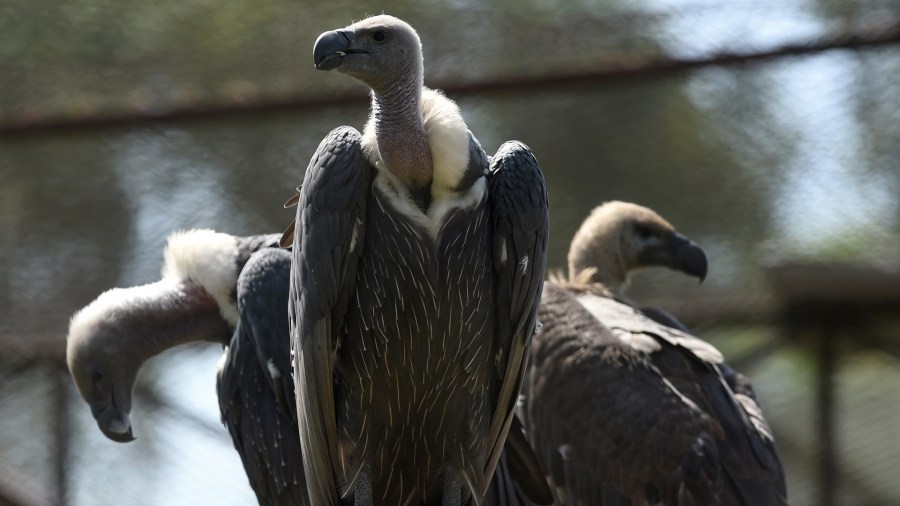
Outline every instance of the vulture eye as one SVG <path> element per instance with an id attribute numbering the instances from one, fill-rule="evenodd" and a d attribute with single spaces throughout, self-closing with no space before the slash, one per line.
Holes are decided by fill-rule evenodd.
<path id="1" fill-rule="evenodd" d="M 635 233 L 637 237 L 644 240 L 649 239 L 655 235 L 652 229 L 644 225 L 635 225 Z"/>
<path id="2" fill-rule="evenodd" d="M 377 30 L 372 33 L 372 39 L 377 43 L 382 43 L 387 40 L 387 35 L 386 31 L 382 30 Z"/>
<path id="3" fill-rule="evenodd" d="M 101 370 L 97 369 L 94 369 L 91 374 L 91 378 L 94 383 L 96 383 L 103 379 L 103 374 Z"/>

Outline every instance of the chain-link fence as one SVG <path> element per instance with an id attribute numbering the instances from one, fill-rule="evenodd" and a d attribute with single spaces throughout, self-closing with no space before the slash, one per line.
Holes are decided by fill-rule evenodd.
<path id="1" fill-rule="evenodd" d="M 328 130 L 343 123 L 361 127 L 367 114 L 364 90 L 347 77 L 313 70 L 310 53 L 317 34 L 383 10 L 415 25 L 424 41 L 427 85 L 443 88 L 459 103 L 471 129 L 489 152 L 509 137 L 524 140 L 536 153 L 551 186 L 551 267 L 563 267 L 569 239 L 590 208 L 607 199 L 631 200 L 654 208 L 704 247 L 712 264 L 706 284 L 698 287 L 670 272 L 640 274 L 630 292 L 638 301 L 657 301 L 689 322 L 742 366 L 754 382 L 785 458 L 791 504 L 845 504 L 900 504 L 900 488 L 892 473 L 900 463 L 898 374 L 896 312 L 865 313 L 868 324 L 839 333 L 830 369 L 824 375 L 819 335 L 785 325 L 783 299 L 765 269 L 786 260 L 896 266 L 900 261 L 900 7 L 897 1 L 623 2 L 454 1 L 431 5 L 405 1 L 362 7 L 353 2 L 328 3 L 87 0 L 51 4 L 13 0 L 0 4 L 0 222 L 2 230 L 0 335 L 0 504 L 246 504 L 254 501 L 239 461 L 218 418 L 213 379 L 220 350 L 210 346 L 168 353 L 142 371 L 132 414 L 138 441 L 120 446 L 103 438 L 66 375 L 63 356 L 68 317 L 106 289 L 157 280 L 164 239 L 175 229 L 204 226 L 239 235 L 279 231 L 293 216 L 280 205 L 298 183 L 311 153 Z M 823 451 L 823 418 L 833 434 L 828 451 Z"/>

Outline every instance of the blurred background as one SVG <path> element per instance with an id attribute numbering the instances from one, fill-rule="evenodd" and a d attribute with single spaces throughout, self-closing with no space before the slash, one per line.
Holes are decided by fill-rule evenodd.
<path id="1" fill-rule="evenodd" d="M 199 226 L 242 235 L 281 231 L 294 216 L 281 205 L 299 183 L 314 147 L 336 125 L 362 126 L 368 113 L 364 88 L 344 75 L 314 71 L 310 50 L 318 34 L 374 13 L 393 13 L 414 25 L 424 41 L 427 85 L 447 90 L 489 153 L 507 139 L 521 139 L 535 151 L 550 186 L 552 226 L 550 267 L 563 268 L 569 239 L 591 208 L 608 199 L 628 200 L 652 207 L 705 248 L 712 264 L 704 285 L 659 269 L 636 276 L 630 293 L 636 301 L 670 310 L 723 350 L 731 363 L 751 377 L 783 454 L 792 504 L 900 505 L 900 155 L 900 0 L 798 0 L 396 1 L 178 0 L 72 0 L 65 2 L 3 1 L 0 5 L 0 307 L 0 505 L 121 505 L 252 504 L 253 495 L 218 413 L 214 385 L 219 346 L 191 345 L 152 360 L 139 377 L 132 417 L 138 441 L 125 445 L 104 440 L 64 368 L 65 337 L 70 315 L 108 288 L 157 281 L 166 237 L 175 230 Z"/>

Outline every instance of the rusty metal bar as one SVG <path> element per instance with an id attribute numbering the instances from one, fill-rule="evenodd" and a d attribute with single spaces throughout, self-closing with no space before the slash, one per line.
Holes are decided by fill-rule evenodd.
<path id="1" fill-rule="evenodd" d="M 736 370 L 745 373 L 774 355 L 792 344 L 788 339 L 776 338 L 757 345 L 739 355 L 732 356 L 726 360 L 728 364 Z"/>
<path id="2" fill-rule="evenodd" d="M 818 453 L 819 505 L 824 506 L 835 506 L 837 502 L 836 494 L 839 489 L 837 467 L 835 419 L 836 414 L 835 403 L 835 390 L 836 384 L 835 377 L 838 366 L 838 359 L 836 347 L 836 337 L 833 330 L 826 326 L 820 326 L 817 330 L 819 334 L 819 346 L 817 352 L 818 366 L 816 383 L 817 411 L 819 416 L 816 425 L 818 436 Z"/>
<path id="3" fill-rule="evenodd" d="M 431 85 L 455 96 L 479 93 L 509 92 L 528 92 L 558 86 L 592 85 L 662 75 L 710 66 L 738 65 L 786 57 L 807 55 L 837 49 L 856 49 L 900 43 L 900 23 L 895 23 L 884 29 L 867 33 L 842 33 L 811 42 L 787 45 L 764 51 L 748 53 L 718 53 L 697 58 L 673 59 L 664 57 L 646 61 L 625 60 L 618 62 L 607 62 L 601 67 L 573 72 L 530 77 L 515 76 L 484 81 L 464 82 L 438 82 Z M 358 90 L 323 96 L 298 96 L 283 98 L 177 107 L 158 114 L 141 111 L 134 111 L 70 118 L 50 117 L 33 120 L 11 120 L 0 124 L 0 135 L 22 134 L 126 126 L 150 122 L 216 118 L 221 117 L 293 110 L 312 110 L 366 100 L 366 95 Z"/>

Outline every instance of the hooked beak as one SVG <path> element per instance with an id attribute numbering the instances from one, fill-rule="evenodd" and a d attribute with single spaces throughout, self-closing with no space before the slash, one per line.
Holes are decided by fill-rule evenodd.
<path id="1" fill-rule="evenodd" d="M 673 267 L 686 274 L 698 277 L 701 284 L 704 281 L 707 274 L 708 264 L 705 253 L 700 246 L 688 238 L 680 234 L 674 233 L 670 242 L 670 247 L 674 261 Z"/>
<path id="2" fill-rule="evenodd" d="M 115 442 L 126 443 L 134 440 L 130 419 L 127 413 L 120 412 L 112 402 L 101 406 L 92 405 L 91 410 L 100 430 L 106 437 Z"/>
<path id="3" fill-rule="evenodd" d="M 352 48 L 353 33 L 345 30 L 333 30 L 321 34 L 317 39 L 314 45 L 313 56 L 315 67 L 319 70 L 331 70 L 340 66 L 344 58 L 347 54 L 360 53 L 364 53 L 365 51 Z"/>
<path id="4" fill-rule="evenodd" d="M 692 276 L 698 277 L 701 284 L 706 277 L 708 265 L 706 255 L 700 246 L 683 235 L 673 232 L 666 241 L 649 246 L 638 254 L 639 265 L 648 266 L 665 266 Z"/>

